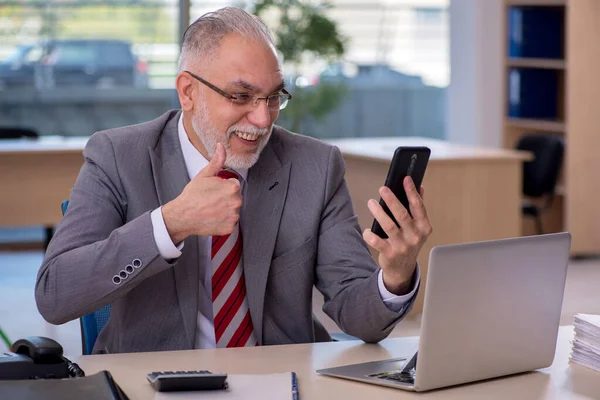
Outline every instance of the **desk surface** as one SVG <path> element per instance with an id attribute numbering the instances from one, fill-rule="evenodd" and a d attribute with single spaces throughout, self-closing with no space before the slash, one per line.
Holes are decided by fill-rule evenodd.
<path id="1" fill-rule="evenodd" d="M 86 136 L 82 137 L 44 136 L 34 139 L 22 138 L 24 139 L 6 139 L 0 140 L 0 154 L 13 153 L 48 152 L 71 152 L 75 151 L 80 153 L 84 149 L 86 144 L 90 137 Z"/>
<path id="2" fill-rule="evenodd" d="M 340 148 L 344 156 L 359 157 L 387 161 L 391 160 L 396 148 L 400 146 L 428 146 L 431 150 L 431 160 L 455 161 L 468 159 L 473 160 L 483 159 L 488 160 L 498 159 L 502 160 L 511 159 L 529 160 L 532 155 L 526 152 L 505 149 L 464 145 L 441 140 L 421 137 L 378 137 L 376 138 L 359 138 L 337 139 L 327 140 L 327 142 L 335 145 Z"/>
<path id="3" fill-rule="evenodd" d="M 551 367 L 534 372 L 418 394 L 399 390 L 318 375 L 315 370 L 321 368 L 411 355 L 418 347 L 418 338 L 393 338 L 382 341 L 379 345 L 365 344 L 359 341 L 258 347 L 254 348 L 185 351 L 83 356 L 71 358 L 89 374 L 105 369 L 110 371 L 117 382 L 131 399 L 152 399 L 155 393 L 146 380 L 146 374 L 153 371 L 178 370 L 203 370 L 220 371 L 232 374 L 271 373 L 294 371 L 298 374 L 301 399 L 393 399 L 412 398 L 425 400 L 432 399 L 511 399 L 558 399 L 562 400 L 579 399 L 600 399 L 600 373 L 568 363 L 573 331 L 572 326 L 560 327 L 555 361 Z"/>
<path id="4" fill-rule="evenodd" d="M 531 156 L 525 152 L 485 147 L 468 146 L 435 139 L 419 137 L 375 137 L 373 138 L 355 138 L 326 140 L 326 142 L 336 145 L 346 155 L 364 157 L 388 161 L 392 158 L 395 149 L 399 146 L 426 146 L 432 149 L 431 160 L 488 159 L 527 159 Z M 79 137 L 43 136 L 37 139 L 13 139 L 0 141 L 0 153 L 4 153 L 82 151 L 89 140 L 89 136 Z"/>

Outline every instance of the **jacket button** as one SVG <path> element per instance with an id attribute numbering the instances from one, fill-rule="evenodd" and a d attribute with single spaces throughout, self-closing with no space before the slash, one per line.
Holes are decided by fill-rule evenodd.
<path id="1" fill-rule="evenodd" d="M 118 285 L 120 284 L 122 280 L 120 276 L 119 275 L 115 275 L 112 280 L 114 284 Z"/>
<path id="2" fill-rule="evenodd" d="M 142 264 L 141 260 L 136 258 L 132 262 L 133 267 L 138 268 L 139 268 L 143 265 Z"/>
<path id="3" fill-rule="evenodd" d="M 121 270 L 119 274 L 120 278 L 124 280 L 125 279 L 128 277 L 128 273 L 124 270 Z"/>
<path id="4" fill-rule="evenodd" d="M 129 274 L 132 274 L 134 271 L 134 267 L 130 264 L 125 267 L 125 271 Z"/>

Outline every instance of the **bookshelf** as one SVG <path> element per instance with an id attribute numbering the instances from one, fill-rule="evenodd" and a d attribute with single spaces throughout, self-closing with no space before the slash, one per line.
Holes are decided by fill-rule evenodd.
<path id="1" fill-rule="evenodd" d="M 546 69 L 550 69 L 565 70 L 566 62 L 562 59 L 558 60 L 548 59 L 543 59 L 515 57 L 509 57 L 507 61 L 507 65 L 511 67 L 535 68 Z"/>
<path id="2" fill-rule="evenodd" d="M 572 235 L 572 256 L 600 255 L 600 47 L 595 44 L 600 35 L 600 0 L 504 0 L 503 69 L 503 145 L 512 149 L 523 134 L 541 134 L 548 133 L 561 135 L 565 142 L 565 156 L 557 190 L 557 196 L 550 210 L 543 217 L 544 232 L 570 231 Z M 525 48 L 514 47 L 515 43 L 511 38 L 511 24 L 514 25 L 514 7 L 534 9 L 559 10 L 562 16 L 560 29 L 548 29 L 549 35 L 560 50 L 560 55 L 548 57 L 539 54 L 534 56 L 518 53 Z M 518 85 L 518 94 L 529 93 L 533 106 L 540 108 L 544 106 L 553 111 L 555 115 L 540 117 L 525 115 L 515 115 L 514 101 L 515 97 L 515 70 L 521 83 L 537 74 L 551 84 L 552 90 L 548 92 L 541 89 L 542 84 L 532 85 L 528 93 Z M 533 222 L 528 218 L 523 218 L 523 235 L 535 233 Z M 560 39 L 555 38 L 558 31 L 562 31 Z M 528 31 L 522 30 L 524 41 Z M 541 35 L 543 41 L 548 38 Z"/>
<path id="3" fill-rule="evenodd" d="M 563 6 L 567 4 L 569 0 L 505 0 L 506 4 L 510 5 L 523 6 Z"/>
<path id="4" fill-rule="evenodd" d="M 511 127 L 519 129 L 533 130 L 549 132 L 556 133 L 564 133 L 566 129 L 565 128 L 565 123 L 560 121 L 538 120 L 534 119 L 516 118 L 506 117 L 506 124 Z"/>

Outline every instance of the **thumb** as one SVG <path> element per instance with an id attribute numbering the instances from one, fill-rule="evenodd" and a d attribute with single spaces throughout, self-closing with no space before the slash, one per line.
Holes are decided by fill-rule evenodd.
<path id="1" fill-rule="evenodd" d="M 226 157 L 226 153 L 224 147 L 222 143 L 217 143 L 215 154 L 210 161 L 208 165 L 201 170 L 198 175 L 205 177 L 209 177 L 216 176 L 219 171 L 223 168 L 225 161 Z"/>

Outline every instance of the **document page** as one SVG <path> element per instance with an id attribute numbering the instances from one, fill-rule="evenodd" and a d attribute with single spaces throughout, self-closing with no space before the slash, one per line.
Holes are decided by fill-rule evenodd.
<path id="1" fill-rule="evenodd" d="M 573 323 L 575 332 L 570 360 L 572 362 L 600 372 L 600 315 L 582 314 L 576 314 Z"/>
<path id="2" fill-rule="evenodd" d="M 235 399 L 254 400 L 271 400 L 292 399 L 292 372 L 287 373 L 267 374 L 228 375 L 227 380 L 229 386 L 227 390 L 205 391 L 167 392 L 157 392 L 153 400 L 191 400 L 195 399 L 208 400 L 231 400 Z"/>

